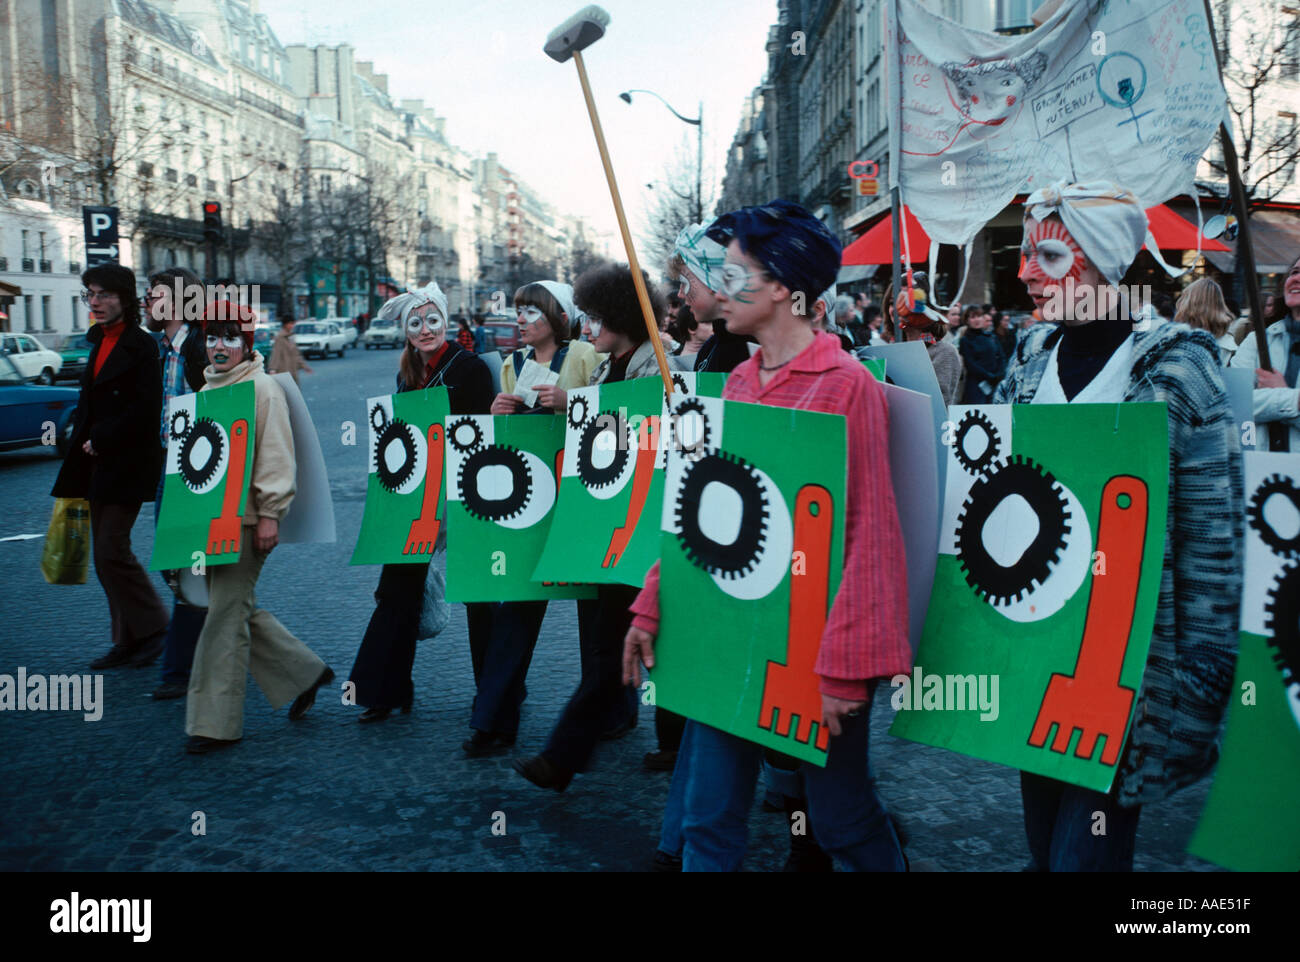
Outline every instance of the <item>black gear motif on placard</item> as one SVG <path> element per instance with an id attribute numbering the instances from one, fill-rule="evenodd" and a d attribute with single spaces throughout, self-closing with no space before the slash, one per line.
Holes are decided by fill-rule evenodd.
<path id="1" fill-rule="evenodd" d="M 579 477 L 588 488 L 603 488 L 615 482 L 621 475 L 630 456 L 627 440 L 627 425 L 625 419 L 613 412 L 606 412 L 589 421 L 583 429 L 577 452 L 577 472 Z M 611 462 L 605 468 L 596 468 L 592 457 L 596 440 L 608 427 L 610 422 L 611 418 L 615 423 L 616 445 Z"/>
<path id="2" fill-rule="evenodd" d="M 533 480 L 527 461 L 516 448 L 502 445 L 493 445 L 472 452 L 462 463 L 458 481 L 462 505 L 473 516 L 481 520 L 498 522 L 508 520 L 520 514 L 528 504 L 532 496 Z M 512 488 L 509 497 L 498 500 L 489 500 L 482 497 L 478 492 L 477 477 L 482 470 L 492 466 L 504 466 L 511 472 Z"/>
<path id="3" fill-rule="evenodd" d="M 972 475 L 978 476 L 984 473 L 999 457 L 1001 440 L 998 431 L 989 418 L 982 411 L 968 410 L 959 423 L 954 438 L 954 454 L 965 470 Z M 987 439 L 986 449 L 977 457 L 973 458 L 965 451 L 964 442 L 971 430 L 978 426 L 983 430 Z"/>
<path id="4" fill-rule="evenodd" d="M 388 425 L 388 415 L 383 405 L 377 402 L 372 408 L 369 415 L 372 428 L 376 432 L 381 432 Z"/>
<path id="5" fill-rule="evenodd" d="M 191 430 L 186 430 L 179 454 L 179 472 L 185 484 L 192 490 L 198 490 L 213 478 L 220 464 L 224 451 L 224 444 L 221 430 L 215 421 L 207 417 L 198 419 Z M 208 439 L 210 446 L 208 457 L 201 465 L 196 466 L 192 464 L 190 458 L 199 439 Z"/>
<path id="6" fill-rule="evenodd" d="M 689 388 L 688 383 L 683 374 L 675 372 L 671 374 L 671 379 L 674 385 L 674 394 L 689 394 Z M 669 402 L 666 390 L 664 393 L 664 403 L 667 407 Z"/>
<path id="7" fill-rule="evenodd" d="M 1300 532 L 1289 538 L 1284 538 L 1269 524 L 1263 515 L 1264 506 L 1273 495 L 1280 495 L 1289 499 L 1296 510 L 1300 513 L 1300 491 L 1289 478 L 1275 473 L 1259 485 L 1252 496 L 1248 508 L 1247 514 L 1250 525 L 1275 554 L 1285 557 L 1300 557 Z"/>
<path id="8" fill-rule="evenodd" d="M 696 457 L 703 454 L 712 444 L 712 428 L 704 403 L 696 397 L 690 397 L 679 404 L 671 420 L 673 435 L 672 440 L 675 450 L 687 456 Z M 693 412 L 699 416 L 702 427 L 699 439 L 693 443 L 687 445 L 681 436 L 680 428 L 684 415 L 688 412 Z"/>
<path id="9" fill-rule="evenodd" d="M 408 424 L 398 418 L 387 422 L 379 433 L 374 452 L 374 465 L 377 479 L 384 489 L 393 493 L 410 479 L 415 469 L 417 461 L 417 448 L 414 433 Z M 395 441 L 400 443 L 404 449 L 402 461 L 395 470 L 390 470 L 383 455 L 388 445 Z"/>
<path id="10" fill-rule="evenodd" d="M 574 429 L 580 429 L 587 420 L 589 412 L 587 399 L 580 395 L 576 395 L 569 401 L 568 412 L 568 425 Z"/>
<path id="11" fill-rule="evenodd" d="M 484 440 L 483 432 L 479 424 L 471 417 L 462 417 L 451 424 L 447 432 L 447 438 L 449 442 L 455 449 L 463 454 L 468 454 L 481 446 Z M 472 440 L 467 443 L 460 441 L 460 430 L 464 426 L 472 430 L 473 435 Z"/>
<path id="12" fill-rule="evenodd" d="M 183 440 L 190 430 L 192 426 L 192 420 L 189 411 L 185 409 L 179 409 L 172 414 L 169 426 L 169 436 L 174 439 Z"/>
<path id="13" fill-rule="evenodd" d="M 730 580 L 750 573 L 760 559 L 765 542 L 769 518 L 766 493 L 754 467 L 742 459 L 724 452 L 708 453 L 686 468 L 679 490 L 676 506 L 677 537 L 692 563 L 710 573 Z M 699 523 L 702 493 L 710 482 L 717 482 L 733 489 L 740 496 L 741 516 L 737 538 L 730 544 L 719 544 L 704 533 Z"/>
<path id="14" fill-rule="evenodd" d="M 1300 565 L 1293 564 L 1283 569 L 1271 590 L 1266 605 L 1266 627 L 1269 633 L 1268 645 L 1273 649 L 1272 658 L 1281 674 L 1284 686 L 1300 683 Z"/>
<path id="15" fill-rule="evenodd" d="M 1071 529 L 1068 503 L 1063 489 L 1051 473 L 1024 456 L 1014 454 L 1007 461 L 995 466 L 972 485 L 957 524 L 956 545 L 967 583 L 990 604 L 1001 606 L 1020 600 L 1027 591 L 1045 580 L 1060 557 Z M 982 536 L 985 523 L 998 505 L 1012 494 L 1021 496 L 1036 514 L 1039 524 L 1038 534 L 1014 565 L 1003 567 L 985 549 Z"/>

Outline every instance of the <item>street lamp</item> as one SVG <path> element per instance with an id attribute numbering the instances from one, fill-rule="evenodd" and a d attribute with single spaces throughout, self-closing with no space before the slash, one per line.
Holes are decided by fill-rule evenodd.
<path id="1" fill-rule="evenodd" d="M 698 104 L 699 115 L 694 119 L 683 116 L 662 96 L 650 90 L 636 88 L 631 90 L 620 93 L 619 96 L 625 103 L 632 104 L 632 93 L 646 93 L 656 98 L 676 117 L 683 122 L 697 127 L 697 155 L 696 188 L 694 203 L 694 222 L 704 224 L 704 217 L 702 207 L 702 120 L 703 116 L 702 101 Z"/>

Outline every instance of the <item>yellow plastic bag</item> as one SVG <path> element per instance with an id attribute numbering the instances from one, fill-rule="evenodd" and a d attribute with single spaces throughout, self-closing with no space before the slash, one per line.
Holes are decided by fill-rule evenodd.
<path id="1" fill-rule="evenodd" d="M 67 499 L 56 499 L 45 542 L 41 563 L 42 574 L 49 584 L 82 584 L 86 582 L 90 555 L 90 511 L 88 500 L 71 498 Z"/>

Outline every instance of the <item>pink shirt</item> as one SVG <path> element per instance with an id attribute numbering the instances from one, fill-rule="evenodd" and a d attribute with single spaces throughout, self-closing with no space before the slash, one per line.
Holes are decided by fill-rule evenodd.
<path id="1" fill-rule="evenodd" d="M 764 388 L 759 382 L 762 350 L 733 370 L 725 386 L 724 399 L 845 415 L 847 431 L 847 467 L 844 565 L 842 578 L 827 621 L 815 667 L 823 694 L 859 701 L 867 698 L 867 680 L 911 672 L 913 656 L 909 645 L 905 554 L 889 467 L 887 402 L 882 388 L 855 357 L 845 352 L 836 336 L 819 331 L 811 345 L 775 374 Z M 659 619 L 659 565 L 654 564 L 632 608 L 634 626 L 657 635 Z"/>

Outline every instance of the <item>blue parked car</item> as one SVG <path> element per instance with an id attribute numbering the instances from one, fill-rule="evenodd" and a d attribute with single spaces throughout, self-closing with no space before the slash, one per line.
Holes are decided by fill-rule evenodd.
<path id="1" fill-rule="evenodd" d="M 28 383 L 8 357 L 0 354 L 0 451 L 41 445 L 46 434 L 45 424 L 52 421 L 55 426 L 55 443 L 53 447 L 59 457 L 64 456 L 71 438 L 74 414 L 79 396 L 79 388 L 44 386 Z"/>

